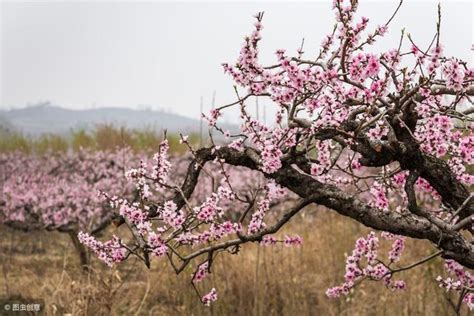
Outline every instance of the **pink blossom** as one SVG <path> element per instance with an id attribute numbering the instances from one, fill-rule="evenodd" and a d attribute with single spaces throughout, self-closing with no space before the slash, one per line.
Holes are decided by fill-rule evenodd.
<path id="1" fill-rule="evenodd" d="M 284 242 L 285 246 L 289 246 L 287 247 L 293 246 L 297 246 L 301 245 L 303 241 L 302 237 L 301 237 L 297 235 L 293 236 L 287 236 L 289 235 L 285 236 Z"/>
<path id="2" fill-rule="evenodd" d="M 210 306 L 211 303 L 217 300 L 217 292 L 215 288 L 212 288 L 211 291 L 202 297 L 202 301 L 204 305 L 209 306 Z"/>

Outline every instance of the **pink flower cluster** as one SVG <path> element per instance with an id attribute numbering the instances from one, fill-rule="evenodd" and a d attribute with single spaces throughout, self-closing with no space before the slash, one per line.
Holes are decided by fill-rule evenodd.
<path id="1" fill-rule="evenodd" d="M 399 237 L 393 242 L 391 251 L 389 252 L 388 257 L 391 263 L 398 262 L 405 248 L 405 240 L 407 240 L 403 237 Z"/>
<path id="2" fill-rule="evenodd" d="M 180 227 L 184 222 L 185 218 L 184 214 L 182 210 L 178 210 L 176 204 L 172 201 L 168 201 L 164 203 L 164 207 L 160 209 L 163 220 L 167 225 L 171 227 L 176 228 Z"/>
<path id="3" fill-rule="evenodd" d="M 284 245 L 288 247 L 295 246 L 300 246 L 303 242 L 303 238 L 297 235 L 293 236 L 290 236 L 286 235 L 284 241 Z"/>
<path id="4" fill-rule="evenodd" d="M 443 74 L 445 75 L 446 79 L 446 85 L 448 88 L 452 88 L 453 90 L 458 91 L 462 90 L 464 81 L 464 73 L 462 69 L 462 67 L 459 63 L 459 61 L 453 58 L 452 58 L 443 64 Z"/>
<path id="5" fill-rule="evenodd" d="M 373 205 L 376 207 L 381 210 L 387 211 L 389 207 L 389 202 L 385 192 L 385 188 L 379 183 L 374 181 L 370 189 L 370 192 L 373 197 Z"/>
<path id="6" fill-rule="evenodd" d="M 209 306 L 210 306 L 211 303 L 217 300 L 217 292 L 215 288 L 212 288 L 211 291 L 202 297 L 202 301 L 204 305 Z"/>
<path id="7" fill-rule="evenodd" d="M 220 187 L 216 193 L 212 193 L 201 206 L 193 208 L 193 210 L 196 215 L 197 219 L 203 222 L 208 223 L 215 221 L 216 217 L 222 217 L 223 213 L 223 209 L 217 205 L 223 197 L 228 196 L 228 190 L 224 188 Z"/>
<path id="8" fill-rule="evenodd" d="M 265 215 L 270 208 L 270 201 L 275 200 L 283 196 L 284 193 L 279 186 L 276 185 L 274 181 L 271 180 L 267 182 L 265 188 L 265 192 L 262 198 L 257 205 L 257 209 L 252 215 L 250 222 L 248 226 L 248 232 L 251 234 L 257 233 L 266 227 L 264 220 Z"/>
<path id="9" fill-rule="evenodd" d="M 207 261 L 200 265 L 199 265 L 198 269 L 194 275 L 193 280 L 193 282 L 200 282 L 209 274 L 208 271 L 208 263 Z"/>
<path id="10" fill-rule="evenodd" d="M 140 163 L 140 167 L 135 169 L 131 169 L 126 172 L 125 175 L 127 179 L 132 180 L 132 178 L 135 182 L 136 188 L 141 192 L 142 192 L 144 198 L 148 198 L 151 194 L 149 185 L 148 184 L 146 179 L 147 171 L 147 166 L 146 162 L 142 161 Z"/>
<path id="11" fill-rule="evenodd" d="M 281 243 L 283 243 L 286 247 L 299 246 L 303 243 L 303 240 L 301 236 L 295 235 L 292 236 L 286 235 L 284 239 L 283 240 L 279 240 L 274 237 L 275 236 L 269 235 L 264 235 L 260 243 L 260 245 L 265 246 L 273 246 L 280 242 Z"/>
<path id="12" fill-rule="evenodd" d="M 258 232 L 266 227 L 266 225 L 264 222 L 264 218 L 267 211 L 269 210 L 270 206 L 270 201 L 268 197 L 268 195 L 266 195 L 259 203 L 258 201 L 257 209 L 252 215 L 252 217 L 248 226 L 248 232 L 252 234 Z"/>
<path id="13" fill-rule="evenodd" d="M 383 280 L 385 285 L 392 290 L 397 290 L 404 289 L 406 285 L 403 280 L 392 280 L 392 273 L 389 267 L 391 263 L 398 261 L 403 250 L 404 246 L 404 242 L 403 238 L 396 238 L 389 253 L 390 264 L 386 265 L 381 262 L 377 256 L 379 245 L 379 238 L 372 232 L 365 238 L 359 238 L 356 242 L 355 247 L 351 255 L 346 258 L 346 271 L 344 277 L 345 281 L 342 285 L 331 288 L 326 291 L 326 295 L 332 298 L 336 298 L 342 295 L 348 295 L 355 286 L 359 282 L 365 278 L 378 281 Z M 384 235 L 385 237 L 394 238 L 394 235 Z M 362 266 L 365 259 L 365 267 Z"/>
<path id="14" fill-rule="evenodd" d="M 443 51 L 441 46 L 437 46 L 433 48 L 430 53 L 431 53 L 430 62 L 427 68 L 428 73 L 432 74 L 440 67 L 441 63 L 440 58 L 441 60 L 442 55 L 442 51 Z"/>
<path id="15" fill-rule="evenodd" d="M 151 223 L 148 219 L 146 210 L 142 210 L 138 202 L 130 203 L 126 200 L 118 201 L 119 205 L 119 214 L 130 221 L 130 223 L 136 227 L 140 233 L 140 234 L 144 235 L 151 231 Z"/>
<path id="16" fill-rule="evenodd" d="M 153 168 L 152 177 L 157 183 L 161 184 L 166 183 L 168 179 L 168 175 L 171 165 L 170 160 L 169 162 L 168 156 L 169 144 L 167 138 L 160 143 L 159 152 L 155 154 L 153 158 L 155 162 Z"/>
<path id="17" fill-rule="evenodd" d="M 126 258 L 127 250 L 122 244 L 119 238 L 115 236 L 110 240 L 104 243 L 97 240 L 93 237 L 88 234 L 83 232 L 79 232 L 78 237 L 79 241 L 89 248 L 97 255 L 99 259 L 105 262 L 108 266 L 112 266 L 114 263 L 118 263 L 122 261 Z"/>
<path id="18" fill-rule="evenodd" d="M 464 295 L 462 298 L 463 302 L 467 305 L 470 310 L 474 310 L 474 292 L 465 292 L 465 290 L 474 288 L 474 277 L 461 265 L 453 260 L 445 260 L 445 267 L 450 277 L 445 278 L 438 276 L 436 280 L 439 282 L 439 286 L 446 289 L 446 291 L 454 291 Z"/>
<path id="19" fill-rule="evenodd" d="M 148 237 L 148 245 L 151 249 L 154 255 L 158 257 L 160 257 L 166 254 L 168 250 L 168 248 L 164 241 L 162 240 L 161 235 L 161 234 L 153 232 L 149 232 Z"/>

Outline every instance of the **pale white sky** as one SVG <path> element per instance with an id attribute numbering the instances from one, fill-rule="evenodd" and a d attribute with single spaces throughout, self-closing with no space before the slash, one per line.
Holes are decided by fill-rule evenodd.
<path id="1" fill-rule="evenodd" d="M 233 63 L 237 56 L 244 36 L 252 30 L 254 13 L 265 10 L 262 50 L 263 61 L 274 62 L 274 51 L 280 47 L 294 52 L 304 37 L 306 56 L 313 57 L 324 35 L 331 31 L 333 23 L 332 0 L 311 2 L 196 2 L 137 2 L 93 1 L 89 2 L 43 1 L 26 2 L 2 1 L 0 7 L 1 34 L 0 45 L 0 108 L 23 107 L 28 104 L 48 100 L 57 105 L 74 109 L 109 106 L 134 107 L 142 105 L 166 109 L 190 117 L 199 118 L 199 97 L 204 96 L 205 108 L 209 108 L 214 89 L 217 105 L 235 100 L 232 81 L 223 73 L 220 63 L 225 62 Z M 472 1 L 441 1 L 443 13 L 442 26 L 442 41 L 447 55 L 455 55 L 472 62 L 473 25 L 474 5 Z M 379 47 L 386 49 L 397 46 L 400 30 L 404 27 L 422 46 L 430 41 L 434 33 L 437 14 L 437 2 L 408 0 L 403 5 L 388 34 Z M 359 15 L 370 17 L 372 27 L 385 22 L 398 4 L 398 0 L 372 2 L 360 0 Z"/>

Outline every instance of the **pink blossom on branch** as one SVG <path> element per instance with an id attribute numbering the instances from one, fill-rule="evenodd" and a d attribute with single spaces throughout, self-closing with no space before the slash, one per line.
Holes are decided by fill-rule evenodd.
<path id="1" fill-rule="evenodd" d="M 210 306 L 211 303 L 217 300 L 217 292 L 215 288 L 211 288 L 213 289 L 208 293 L 202 297 L 202 301 L 204 305 L 209 306 Z"/>

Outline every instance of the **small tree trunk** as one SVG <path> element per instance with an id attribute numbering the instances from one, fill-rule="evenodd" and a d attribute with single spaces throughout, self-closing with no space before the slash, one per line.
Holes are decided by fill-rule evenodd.
<path id="1" fill-rule="evenodd" d="M 80 242 L 77 236 L 77 232 L 74 230 L 68 230 L 68 233 L 79 256 L 80 264 L 83 271 L 86 272 L 89 270 L 89 263 L 90 265 L 89 257 L 88 253 L 86 249 Z"/>

